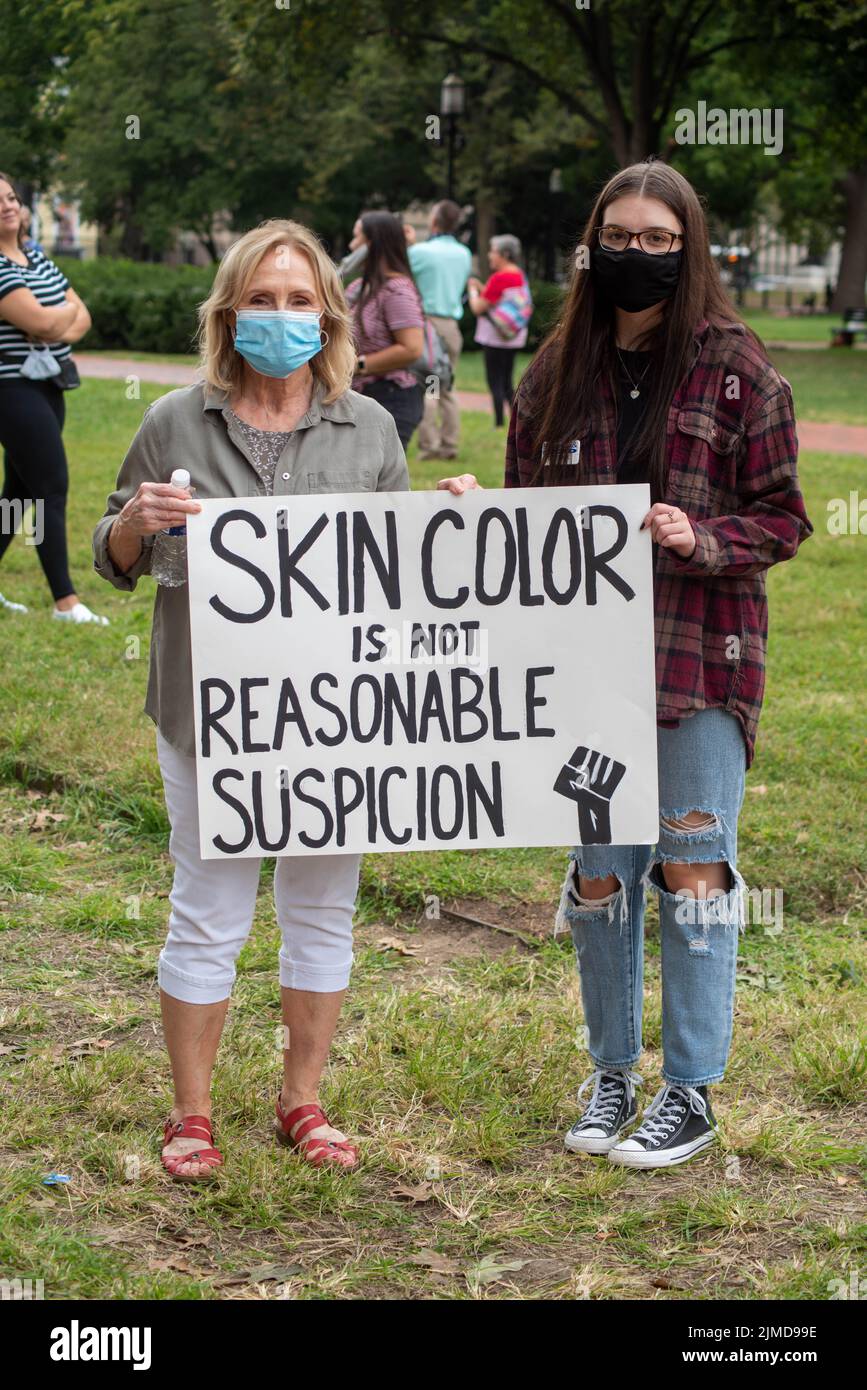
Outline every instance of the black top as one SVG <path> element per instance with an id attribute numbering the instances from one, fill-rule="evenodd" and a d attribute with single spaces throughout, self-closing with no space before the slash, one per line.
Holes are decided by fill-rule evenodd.
<path id="1" fill-rule="evenodd" d="M 649 481 L 646 459 L 636 455 L 632 446 L 640 431 L 649 394 L 651 367 L 651 356 L 649 352 L 618 349 L 617 398 L 618 421 L 617 426 L 617 478 L 619 483 L 637 483 Z M 634 399 L 631 393 L 637 386 L 639 393 Z"/>

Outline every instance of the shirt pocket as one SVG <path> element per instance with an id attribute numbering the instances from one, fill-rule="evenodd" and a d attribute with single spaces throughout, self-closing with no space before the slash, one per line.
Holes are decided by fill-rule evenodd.
<path id="1" fill-rule="evenodd" d="M 713 515 L 720 511 L 726 495 L 733 492 L 737 465 L 737 454 L 742 432 L 724 424 L 709 410 L 692 407 L 678 410 L 669 474 L 668 499 L 692 515 Z"/>
<path id="2" fill-rule="evenodd" d="M 307 486 L 309 494 L 348 493 L 368 492 L 376 490 L 373 470 L 368 468 L 359 468 L 352 471 L 339 472 L 330 470 L 306 471 Z"/>

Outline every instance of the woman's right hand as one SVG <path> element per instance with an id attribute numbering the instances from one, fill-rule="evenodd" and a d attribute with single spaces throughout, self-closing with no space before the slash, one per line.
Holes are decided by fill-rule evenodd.
<path id="1" fill-rule="evenodd" d="M 445 478 L 438 481 L 436 490 L 447 490 L 456 495 L 460 495 L 466 491 L 476 489 L 481 489 L 482 485 L 478 483 L 474 474 L 466 473 L 461 475 Z"/>
<path id="2" fill-rule="evenodd" d="M 167 528 L 185 525 L 187 516 L 201 511 L 201 503 L 192 500 L 190 488 L 182 489 L 167 483 L 142 482 L 136 493 L 124 506 L 119 513 L 116 521 L 127 534 L 140 537 L 157 533 Z"/>

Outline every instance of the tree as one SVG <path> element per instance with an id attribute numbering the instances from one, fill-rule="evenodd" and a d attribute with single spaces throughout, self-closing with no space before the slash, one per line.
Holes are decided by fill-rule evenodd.
<path id="1" fill-rule="evenodd" d="M 209 244 L 214 213 L 232 205 L 238 168 L 238 140 L 231 135 L 236 109 L 236 98 L 212 0 L 151 0 L 145 8 L 135 0 L 65 0 L 65 14 L 79 18 L 85 35 L 79 53 L 69 67 L 70 94 L 66 108 L 67 148 L 66 178 L 80 190 L 83 214 L 107 229 L 120 228 L 122 252 L 142 258 L 158 255 L 170 245 L 179 227 L 195 231 Z"/>
<path id="2" fill-rule="evenodd" d="M 64 133 L 63 113 L 67 87 L 65 67 L 75 47 L 75 35 L 55 6 L 47 6 L 39 0 L 0 0 L 0 167 L 19 180 L 26 198 L 31 199 L 36 188 L 46 188 L 57 166 Z"/>

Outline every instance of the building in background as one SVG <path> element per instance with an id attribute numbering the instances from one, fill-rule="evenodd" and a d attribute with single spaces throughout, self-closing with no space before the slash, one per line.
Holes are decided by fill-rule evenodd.
<path id="1" fill-rule="evenodd" d="M 78 201 L 50 191 L 36 196 L 32 210 L 30 235 L 43 249 L 47 256 L 61 255 L 80 259 L 93 259 L 98 253 L 98 226 L 81 220 Z"/>

